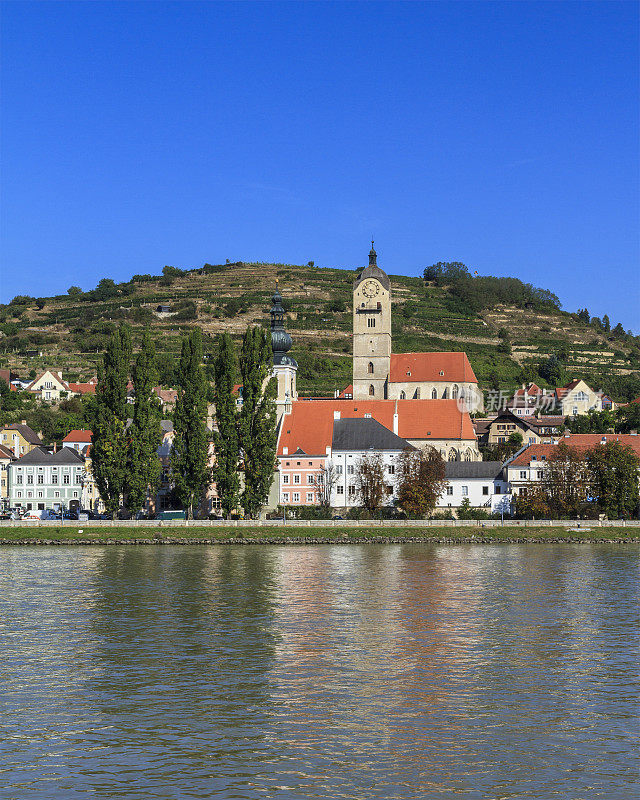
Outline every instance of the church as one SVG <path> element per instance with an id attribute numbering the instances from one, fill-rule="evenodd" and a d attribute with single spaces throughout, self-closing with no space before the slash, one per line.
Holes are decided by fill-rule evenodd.
<path id="1" fill-rule="evenodd" d="M 372 243 L 368 266 L 359 273 L 354 283 L 353 296 L 353 376 L 352 395 L 354 400 L 389 399 L 451 399 L 463 401 L 468 411 L 483 410 L 483 398 L 474 373 L 465 352 L 437 352 L 393 354 L 392 349 L 391 290 L 389 277 L 377 264 L 377 255 Z"/>

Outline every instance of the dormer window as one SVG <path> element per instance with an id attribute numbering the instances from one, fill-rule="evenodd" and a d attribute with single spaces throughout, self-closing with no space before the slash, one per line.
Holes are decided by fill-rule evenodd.
<path id="1" fill-rule="evenodd" d="M 439 373 L 440 376 L 444 376 L 444 371 L 441 370 Z"/>

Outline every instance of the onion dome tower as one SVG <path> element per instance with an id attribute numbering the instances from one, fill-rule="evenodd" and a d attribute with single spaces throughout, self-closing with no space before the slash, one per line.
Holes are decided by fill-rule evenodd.
<path id="1" fill-rule="evenodd" d="M 276 290 L 272 298 L 272 307 L 270 312 L 271 320 L 271 338 L 273 354 L 273 374 L 277 381 L 277 398 L 276 403 L 279 420 L 283 414 L 291 412 L 291 402 L 297 399 L 296 378 L 298 363 L 287 353 L 292 345 L 292 339 L 284 327 L 284 309 L 282 305 L 282 297 L 276 283 Z"/>

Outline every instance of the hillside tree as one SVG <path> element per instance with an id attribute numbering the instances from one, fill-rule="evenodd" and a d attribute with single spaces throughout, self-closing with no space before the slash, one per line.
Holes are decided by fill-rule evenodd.
<path id="1" fill-rule="evenodd" d="M 207 385 L 202 367 L 203 347 L 201 330 L 195 327 L 182 341 L 179 371 L 178 396 L 174 413 L 174 439 L 171 457 L 171 466 L 176 494 L 186 510 L 189 519 L 193 518 L 194 509 L 200 502 L 209 480 L 210 472 L 208 465 L 208 435 L 206 426 L 207 412 Z"/>
<path id="2" fill-rule="evenodd" d="M 238 427 L 241 456 L 244 466 L 244 486 L 241 496 L 241 503 L 247 515 L 254 516 L 266 502 L 274 476 L 276 445 L 276 432 L 275 381 L 271 380 L 272 354 L 270 335 L 262 328 L 255 326 L 247 329 L 243 341 L 240 364 L 243 398 Z"/>

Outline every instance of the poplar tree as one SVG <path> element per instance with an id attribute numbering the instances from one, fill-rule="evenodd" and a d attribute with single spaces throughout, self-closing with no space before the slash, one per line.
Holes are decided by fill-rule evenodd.
<path id="1" fill-rule="evenodd" d="M 120 505 L 120 499 L 125 490 L 127 475 L 127 438 L 126 431 L 127 409 L 127 387 L 132 349 L 130 329 L 126 325 L 122 325 L 113 332 L 108 342 L 102 363 L 98 365 L 98 383 L 96 389 L 95 413 L 92 425 L 92 436 L 91 455 L 92 471 L 98 490 L 106 509 L 114 518 Z"/>
<path id="2" fill-rule="evenodd" d="M 141 349 L 135 360 L 132 373 L 132 378 L 135 394 L 132 423 L 128 431 L 128 456 L 126 508 L 133 513 L 140 510 L 144 505 L 149 495 L 154 493 L 158 486 L 160 475 L 160 461 L 157 453 L 162 437 L 160 421 L 160 406 L 152 391 L 157 379 L 155 364 L 155 350 L 149 330 L 145 329 Z"/>
<path id="3" fill-rule="evenodd" d="M 208 483 L 210 472 L 208 466 L 208 437 L 206 425 L 207 409 L 207 385 L 202 367 L 203 346 L 200 328 L 195 328 L 183 339 L 179 369 L 178 397 L 174 414 L 174 439 L 172 451 L 171 462 L 176 494 L 187 511 L 189 519 L 193 518 L 193 509 L 199 502 Z"/>
<path id="4" fill-rule="evenodd" d="M 244 488 L 241 495 L 241 503 L 247 515 L 254 516 L 266 502 L 274 476 L 276 445 L 276 431 L 275 382 L 271 380 L 272 351 L 270 338 L 265 330 L 259 327 L 249 327 L 246 332 L 243 341 L 240 365 L 242 383 L 243 401 L 239 417 L 239 441 L 244 468 Z"/>
<path id="5" fill-rule="evenodd" d="M 238 469 L 239 455 L 238 418 L 233 390 L 236 373 L 236 358 L 235 349 L 230 335 L 225 332 L 218 337 L 218 350 L 214 365 L 214 399 L 216 414 L 217 430 L 214 434 L 214 441 L 216 462 L 212 471 L 223 512 L 227 515 L 238 506 L 240 486 Z"/>

